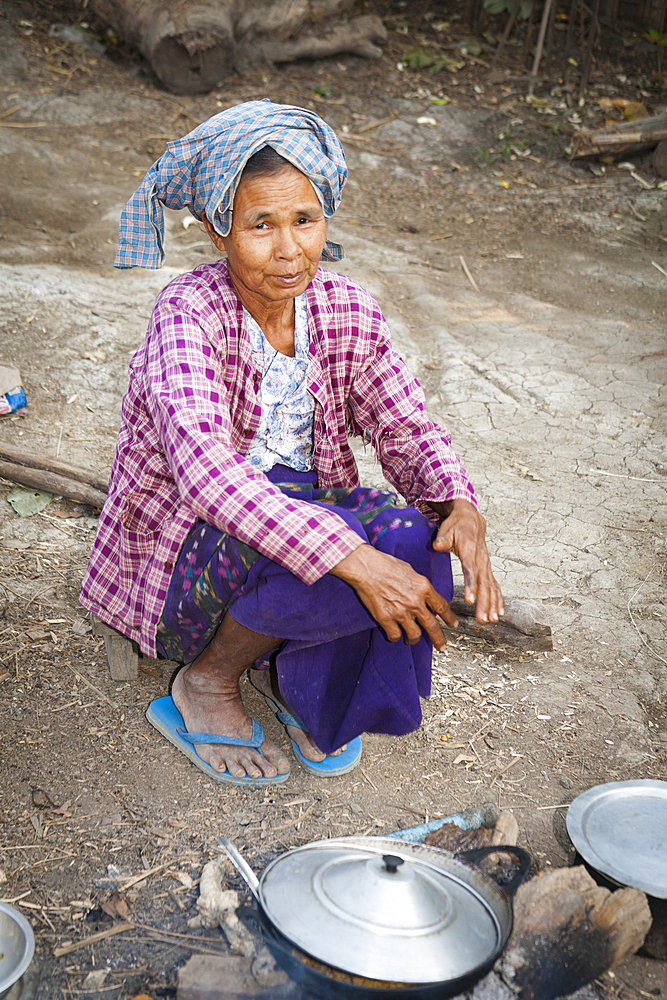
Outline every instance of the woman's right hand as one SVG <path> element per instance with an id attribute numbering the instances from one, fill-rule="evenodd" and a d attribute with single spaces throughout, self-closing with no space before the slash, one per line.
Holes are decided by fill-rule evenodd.
<path id="1" fill-rule="evenodd" d="M 423 628 L 436 648 L 442 650 L 445 645 L 443 633 L 433 613 L 438 614 L 449 627 L 456 629 L 458 622 L 448 603 L 433 587 L 428 579 L 414 571 L 409 563 L 379 551 L 368 544 L 362 544 L 330 570 L 331 574 L 342 579 L 353 587 L 368 610 L 392 642 L 400 641 L 404 632 L 408 644 L 416 644 L 421 638 Z"/>

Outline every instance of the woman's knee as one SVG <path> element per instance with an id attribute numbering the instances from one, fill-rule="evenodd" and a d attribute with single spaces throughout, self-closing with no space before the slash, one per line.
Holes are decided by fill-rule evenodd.
<path id="1" fill-rule="evenodd" d="M 314 505 L 320 507 L 330 513 L 334 513 L 344 521 L 347 526 L 356 532 L 359 536 L 365 540 L 367 539 L 367 534 L 362 523 L 358 519 L 353 512 L 346 509 L 323 502 L 318 501 L 314 501 Z"/>
<path id="2" fill-rule="evenodd" d="M 435 529 L 425 516 L 413 508 L 403 508 L 384 514 L 376 521 L 367 526 L 368 541 L 377 549 L 410 561 L 407 554 L 411 552 L 420 553 L 430 551 Z"/>

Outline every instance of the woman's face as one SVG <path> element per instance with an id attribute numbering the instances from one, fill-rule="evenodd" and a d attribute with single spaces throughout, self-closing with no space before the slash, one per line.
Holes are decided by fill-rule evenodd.
<path id="1" fill-rule="evenodd" d="M 251 176 L 242 180 L 235 193 L 231 231 L 227 237 L 219 236 L 205 217 L 203 221 L 215 245 L 227 253 L 230 274 L 241 297 L 244 292 L 252 298 L 265 300 L 266 305 L 296 297 L 303 293 L 317 271 L 326 237 L 326 224 L 321 205 L 312 185 L 306 176 L 290 165 L 276 174 Z"/>

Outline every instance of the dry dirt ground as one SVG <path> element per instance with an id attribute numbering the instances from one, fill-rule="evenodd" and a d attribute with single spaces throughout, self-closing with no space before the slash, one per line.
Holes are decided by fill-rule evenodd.
<path id="1" fill-rule="evenodd" d="M 329 835 L 386 832 L 489 800 L 516 811 L 524 843 L 542 868 L 574 860 L 564 828 L 565 807 L 579 791 L 608 780 L 665 776 L 667 745 L 665 606 L 665 297 L 667 258 L 667 191 L 647 188 L 613 165 L 602 176 L 566 160 L 564 145 L 576 125 L 599 120 L 599 95 L 637 97 L 647 84 L 639 35 L 623 61 L 600 53 L 586 107 L 572 109 L 561 91 L 539 108 L 526 105 L 512 49 L 507 69 L 488 82 L 485 51 L 448 75 L 396 68 L 406 47 L 459 43 L 466 33 L 455 23 L 439 32 L 404 5 L 381 5 L 391 31 L 385 57 L 372 63 L 348 57 L 233 78 L 207 97 L 178 98 L 163 92 L 138 58 L 94 52 L 49 35 L 52 23 L 77 23 L 73 7 L 6 3 L 0 18 L 1 316 L 0 361 L 21 368 L 30 413 L 0 421 L 1 440 L 107 471 L 112 458 L 128 359 L 140 343 L 155 294 L 169 278 L 214 254 L 198 224 L 184 229 L 184 213 L 168 213 L 167 266 L 160 272 L 113 272 L 118 212 L 165 143 L 227 105 L 260 97 L 313 106 L 344 138 L 352 176 L 331 234 L 347 246 L 343 269 L 379 297 L 398 345 L 424 386 L 431 414 L 449 427 L 482 499 L 494 562 L 506 593 L 532 601 L 554 630 L 554 652 L 531 655 L 458 638 L 435 661 L 433 698 L 424 705 L 424 727 L 406 738 L 365 737 L 362 767 L 323 784 L 294 766 L 288 784 L 259 793 L 214 785 L 158 736 L 143 719 L 147 704 L 166 690 L 173 665 L 146 663 L 135 685 L 110 682 L 101 640 L 94 638 L 76 596 L 96 528 L 95 511 L 55 500 L 40 514 L 21 519 L 5 499 L 12 485 L 0 482 L 1 896 L 20 905 L 35 927 L 42 973 L 38 997 L 107 997 L 174 996 L 177 969 L 193 951 L 224 947 L 220 935 L 191 927 L 198 875 L 221 833 L 235 841 L 258 870 L 283 849 Z M 125 893 L 130 917 L 147 927 L 56 958 L 53 950 L 113 925 L 102 908 L 123 878 L 160 867 Z M 667 994 L 665 965 L 637 956 L 597 988 L 609 998 Z M 248 706 L 278 742 L 286 739 L 251 689 Z M 365 481 L 382 482 L 370 456 L 359 453 Z M 655 184 L 648 161 L 634 160 L 646 185 Z M 446 8 L 433 2 L 428 15 L 446 20 Z M 107 970 L 94 985 L 84 979 L 94 969 Z M 462 254 L 478 288 L 462 272 Z M 330 100 L 313 93 L 327 84 Z"/>

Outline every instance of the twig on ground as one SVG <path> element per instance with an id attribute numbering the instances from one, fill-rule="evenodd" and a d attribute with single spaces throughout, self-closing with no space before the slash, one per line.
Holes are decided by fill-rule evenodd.
<path id="1" fill-rule="evenodd" d="M 126 922 L 113 926 L 104 931 L 99 932 L 77 942 L 54 949 L 53 953 L 55 958 L 59 958 L 89 945 L 94 944 L 107 938 L 131 930 L 136 929 L 136 925 L 130 922 Z"/>
<path id="2" fill-rule="evenodd" d="M 147 869 L 139 875 L 119 878 L 117 882 L 122 883 L 123 892 L 149 877 L 174 866 L 174 859 L 155 867 Z M 187 858 L 195 858 L 200 856 L 196 854 L 191 853 L 181 856 L 179 860 L 183 861 Z"/>
<path id="3" fill-rule="evenodd" d="M 461 263 L 463 270 L 475 291 L 479 293 L 479 289 L 473 277 L 463 256 L 464 255 L 459 255 L 459 259 Z"/>
<path id="4" fill-rule="evenodd" d="M 653 648 L 645 638 L 636 623 L 631 610 L 631 603 L 648 580 L 653 570 L 655 564 L 653 564 L 645 578 L 628 601 L 627 606 L 629 617 L 641 640 L 645 647 L 657 658 L 662 662 L 667 664 L 667 660 L 656 651 Z"/>
<path id="5" fill-rule="evenodd" d="M 663 481 L 623 474 L 619 474 L 602 470 L 593 469 L 589 472 L 586 472 L 578 470 L 567 470 L 577 475 L 590 476 L 600 475 L 627 480 L 631 480 L 652 483 L 654 484 L 665 485 Z"/>
<path id="6" fill-rule="evenodd" d="M 313 802 L 306 810 L 297 817 L 290 820 L 285 823 L 273 828 L 273 831 L 277 831 L 300 824 L 311 812 L 313 810 L 315 803 Z"/>
<path id="7" fill-rule="evenodd" d="M 515 757 L 503 767 L 494 777 L 491 782 L 489 788 L 493 787 L 498 778 L 500 777 L 505 773 L 518 762 L 523 758 L 521 757 Z"/>
<path id="8" fill-rule="evenodd" d="M 34 594 L 29 600 L 25 608 L 26 612 L 30 605 L 34 601 L 39 597 L 46 593 L 50 590 L 55 589 L 55 585 L 51 584 L 39 591 Z"/>
<path id="9" fill-rule="evenodd" d="M 377 787 L 367 773 L 363 767 L 360 767 L 360 770 L 366 780 L 373 788 L 376 792 L 378 790 Z"/>
<path id="10" fill-rule="evenodd" d="M 119 706 L 105 694 L 97 688 L 69 664 L 66 664 L 69 670 L 83 683 L 87 686 L 106 702 L 112 708 L 117 711 Z"/>
<path id="11" fill-rule="evenodd" d="M 363 133 L 376 128 L 393 120 L 399 117 L 398 113 L 393 113 L 385 117 L 368 123 L 357 128 L 357 134 Z"/>
<path id="12" fill-rule="evenodd" d="M 639 213 L 630 200 L 631 199 L 627 199 L 628 205 L 631 211 L 636 217 L 642 221 L 647 221 L 647 217 L 646 217 Z"/>

